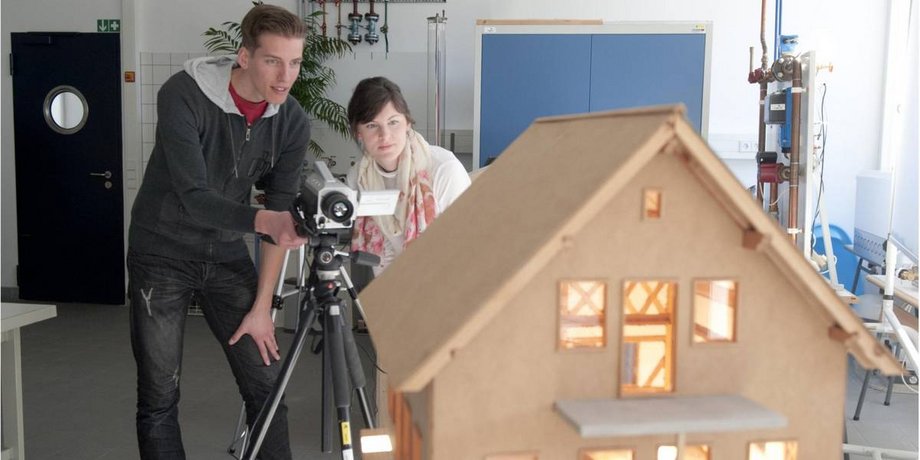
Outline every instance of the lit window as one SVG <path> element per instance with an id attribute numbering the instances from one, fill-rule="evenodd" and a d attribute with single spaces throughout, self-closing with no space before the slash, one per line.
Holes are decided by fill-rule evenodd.
<path id="1" fill-rule="evenodd" d="M 411 409 L 407 401 L 401 392 L 396 392 L 391 389 L 388 392 L 388 401 L 390 413 L 393 423 L 393 439 L 394 445 L 392 446 L 393 458 L 406 459 L 421 459 L 422 439 L 419 429 L 413 421 Z"/>
<path id="2" fill-rule="evenodd" d="M 621 378 L 621 393 L 625 395 L 634 394 L 669 392 L 673 391 L 673 326 L 676 301 L 676 282 L 649 280 L 651 281 L 626 281 L 624 285 Z"/>
<path id="3" fill-rule="evenodd" d="M 581 348 L 599 348 L 605 346 L 606 342 L 605 314 L 606 308 L 606 283 L 599 281 L 583 281 L 564 281 L 560 282 L 559 299 L 560 316 L 559 339 L 559 347 L 564 349 Z"/>
<path id="4" fill-rule="evenodd" d="M 709 460 L 709 445 L 689 445 L 684 447 L 684 460 Z M 657 454 L 657 460 L 677 460 L 678 456 L 678 451 L 676 446 L 668 445 L 663 446 L 659 446 Z"/>
<path id="5" fill-rule="evenodd" d="M 737 282 L 728 280 L 696 280 L 694 284 L 694 326 L 693 343 L 730 342 L 736 342 L 737 292 Z"/>
<path id="6" fill-rule="evenodd" d="M 748 460 L 796 460 L 797 456 L 797 443 L 794 441 L 769 441 L 767 442 L 753 442 L 749 444 L 749 451 Z"/>
<path id="7" fill-rule="evenodd" d="M 601 450 L 581 451 L 580 460 L 634 460 L 634 450 L 630 449 L 605 449 Z"/>
<path id="8" fill-rule="evenodd" d="M 645 219 L 659 219 L 661 216 L 662 194 L 659 189 L 644 189 L 643 206 L 643 215 Z"/>

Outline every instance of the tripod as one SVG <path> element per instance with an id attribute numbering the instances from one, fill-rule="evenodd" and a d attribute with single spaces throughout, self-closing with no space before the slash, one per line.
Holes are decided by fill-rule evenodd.
<path id="1" fill-rule="evenodd" d="M 321 233 L 310 237 L 309 244 L 313 254 L 308 283 L 304 287 L 293 344 L 282 366 L 278 381 L 259 413 L 252 427 L 243 438 L 242 458 L 255 459 L 279 404 L 312 325 L 317 321 L 322 321 L 323 347 L 323 381 L 322 448 L 324 452 L 331 452 L 331 428 L 330 423 L 333 402 L 338 421 L 342 455 L 343 460 L 354 458 L 350 423 L 351 387 L 356 388 L 366 428 L 375 428 L 375 422 L 369 408 L 365 391 L 366 380 L 360 361 L 354 337 L 343 316 L 344 308 L 338 296 L 342 284 L 336 279 L 340 276 L 362 318 L 363 311 L 352 283 L 342 264 L 343 257 L 349 257 L 356 263 L 364 265 L 376 265 L 380 260 L 374 255 L 357 252 L 350 254 L 337 250 L 338 236 L 333 233 Z"/>

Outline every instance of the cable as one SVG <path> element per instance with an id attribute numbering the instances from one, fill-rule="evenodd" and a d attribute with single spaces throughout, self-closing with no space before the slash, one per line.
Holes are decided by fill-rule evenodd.
<path id="1" fill-rule="evenodd" d="M 777 195 L 777 199 L 771 203 L 769 203 L 769 206 L 772 206 L 778 204 L 784 196 L 784 195 L 788 195 L 789 191 L 788 187 L 785 189 Z"/>
<path id="2" fill-rule="evenodd" d="M 814 223 L 818 216 L 822 198 L 823 198 L 824 186 L 825 149 L 827 138 L 827 127 L 825 109 L 825 104 L 827 92 L 827 87 L 826 83 L 822 83 L 823 90 L 821 99 L 819 136 L 821 140 L 821 150 L 817 160 L 820 165 L 818 195 L 816 202 L 815 211 L 811 222 L 813 227 Z M 815 253 L 815 248 L 817 241 L 816 235 L 812 231 L 811 236 L 811 254 Z M 828 249 L 825 246 L 825 255 Z M 829 243 L 825 241 L 825 245 Z"/>

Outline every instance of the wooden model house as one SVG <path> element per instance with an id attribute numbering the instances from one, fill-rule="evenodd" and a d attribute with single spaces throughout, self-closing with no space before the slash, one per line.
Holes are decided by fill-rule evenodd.
<path id="1" fill-rule="evenodd" d="M 539 119 L 518 138 L 471 188 L 362 293 L 368 325 L 391 390 L 400 391 L 390 400 L 397 458 L 518 460 L 543 459 L 601 460 L 677 458 L 677 445 L 684 459 L 840 459 L 842 452 L 847 351 L 863 366 L 898 374 L 900 366 L 866 329 L 688 124 L 680 107 L 654 108 Z"/>

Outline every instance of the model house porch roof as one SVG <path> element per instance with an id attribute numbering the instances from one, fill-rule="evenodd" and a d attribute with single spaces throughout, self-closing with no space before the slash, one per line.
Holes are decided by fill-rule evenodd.
<path id="1" fill-rule="evenodd" d="M 690 433 L 716 433 L 736 431 L 784 428 L 788 422 L 786 417 L 738 395 L 719 395 L 715 396 L 683 396 L 650 398 L 571 400 L 556 401 L 555 408 L 584 438 L 603 437 L 627 437 L 651 435 Z"/>

